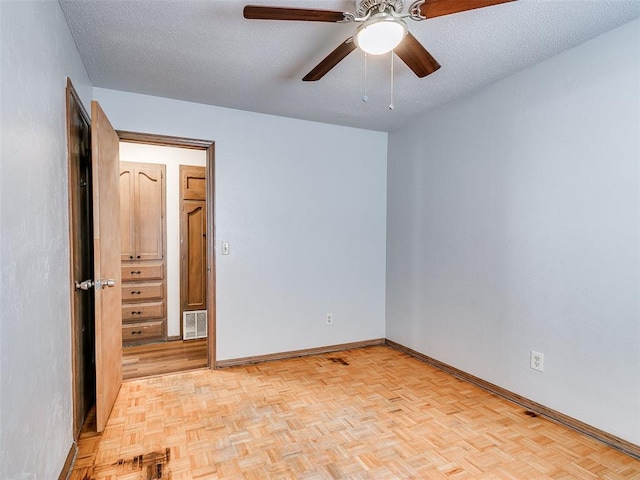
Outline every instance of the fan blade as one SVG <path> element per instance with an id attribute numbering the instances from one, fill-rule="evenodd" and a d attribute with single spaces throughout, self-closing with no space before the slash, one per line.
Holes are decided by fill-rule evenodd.
<path id="1" fill-rule="evenodd" d="M 303 81 L 316 81 L 320 79 L 356 48 L 355 42 L 353 41 L 353 37 L 350 37 L 341 44 L 325 58 L 310 72 L 303 78 Z"/>
<path id="2" fill-rule="evenodd" d="M 244 7 L 243 14 L 246 19 L 279 20 L 309 21 L 328 22 L 338 22 L 345 19 L 344 12 L 321 10 L 280 7 L 275 7 L 248 5 Z"/>
<path id="3" fill-rule="evenodd" d="M 424 17 L 429 18 L 463 12 L 469 10 L 491 6 L 504 3 L 507 3 L 516 0 L 428 0 L 423 4 L 421 6 L 421 13 Z"/>
<path id="4" fill-rule="evenodd" d="M 440 68 L 440 65 L 411 33 L 407 34 L 400 44 L 393 50 L 417 76 L 421 78 L 426 76 L 434 72 Z"/>

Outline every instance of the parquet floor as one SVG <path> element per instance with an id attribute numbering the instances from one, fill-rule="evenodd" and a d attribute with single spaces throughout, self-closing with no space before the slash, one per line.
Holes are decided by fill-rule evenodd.
<path id="1" fill-rule="evenodd" d="M 102 437 L 87 432 L 80 440 L 80 454 L 71 478 L 75 480 L 290 479 L 524 479 L 529 480 L 568 479 L 640 479 L 640 462 L 578 433 L 527 412 L 513 404 L 388 347 L 380 346 L 213 371 L 203 370 L 125 382 Z"/>
<path id="2" fill-rule="evenodd" d="M 127 347 L 123 347 L 123 380 L 190 370 L 207 366 L 207 339 L 183 340 Z"/>

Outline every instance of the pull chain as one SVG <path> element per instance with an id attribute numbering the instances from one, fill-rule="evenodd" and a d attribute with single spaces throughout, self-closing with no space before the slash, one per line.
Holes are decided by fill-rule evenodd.
<path id="1" fill-rule="evenodd" d="M 394 105 L 394 58 L 393 51 L 394 50 L 390 51 L 391 65 L 391 78 L 390 87 L 391 85 L 390 92 L 390 103 L 389 108 L 390 110 L 394 110 L 395 106 Z"/>
<path id="2" fill-rule="evenodd" d="M 368 53 L 364 52 L 364 94 L 362 98 L 362 101 L 366 103 L 368 101 L 367 88 L 367 54 Z"/>

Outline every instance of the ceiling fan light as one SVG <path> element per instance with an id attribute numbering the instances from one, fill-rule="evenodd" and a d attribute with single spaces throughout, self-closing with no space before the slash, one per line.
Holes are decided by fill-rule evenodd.
<path id="1" fill-rule="evenodd" d="M 355 41 L 358 47 L 369 54 L 377 55 L 387 53 L 395 48 L 403 39 L 408 31 L 403 21 L 392 17 L 386 17 L 382 19 L 374 19 L 374 21 L 366 22 L 358 28 L 355 37 Z"/>

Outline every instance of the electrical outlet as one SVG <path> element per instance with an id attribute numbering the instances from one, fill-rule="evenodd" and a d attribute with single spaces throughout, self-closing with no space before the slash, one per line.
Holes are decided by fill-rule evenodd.
<path id="1" fill-rule="evenodd" d="M 329 326 L 333 325 L 333 314 L 331 313 L 327 313 L 326 316 L 326 325 Z"/>
<path id="2" fill-rule="evenodd" d="M 538 371 L 543 372 L 544 368 L 544 354 L 531 350 L 530 363 L 530 368 L 531 368 Z"/>

